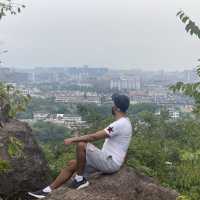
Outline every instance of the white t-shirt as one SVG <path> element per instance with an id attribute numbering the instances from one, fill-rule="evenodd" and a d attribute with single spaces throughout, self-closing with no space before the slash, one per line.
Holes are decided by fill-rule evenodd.
<path id="1" fill-rule="evenodd" d="M 111 124 L 106 128 L 104 129 L 106 132 L 108 136 L 105 141 L 101 150 L 110 156 L 112 156 L 113 160 L 120 166 L 123 164 L 128 148 L 132 135 L 132 126 L 130 121 L 129 118 L 125 117 L 122 117 Z"/>

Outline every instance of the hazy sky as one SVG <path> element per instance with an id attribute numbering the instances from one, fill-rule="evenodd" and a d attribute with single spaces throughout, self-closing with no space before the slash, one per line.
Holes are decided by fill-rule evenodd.
<path id="1" fill-rule="evenodd" d="M 1 56 L 7 66 L 19 66 L 23 67 L 46 66 L 80 66 L 85 65 L 118 68 L 166 69 L 164 70 L 185 69 L 191 69 L 197 65 L 197 59 L 200 58 L 200 40 L 185 33 L 183 24 L 176 18 L 176 14 L 180 9 L 184 9 L 188 15 L 197 22 L 200 22 L 200 0 L 53 0 L 23 0 L 27 7 L 20 15 L 5 17 L 0 23 L 0 49 L 9 49 L 8 53 Z"/>

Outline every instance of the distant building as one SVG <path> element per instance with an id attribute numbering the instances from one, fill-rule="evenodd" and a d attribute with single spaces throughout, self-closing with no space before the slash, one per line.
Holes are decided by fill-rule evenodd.
<path id="1" fill-rule="evenodd" d="M 192 105 L 186 105 L 182 107 L 181 106 L 181 111 L 185 113 L 189 113 L 193 112 L 194 108 L 194 106 Z"/>
<path id="2" fill-rule="evenodd" d="M 44 121 L 47 121 L 53 123 L 62 125 L 69 129 L 76 129 L 87 128 L 89 127 L 87 123 L 85 122 L 87 121 L 83 121 L 81 116 L 68 115 L 62 114 L 56 114 L 51 116 Z"/>
<path id="3" fill-rule="evenodd" d="M 84 66 L 85 67 L 73 67 L 67 68 L 67 74 L 73 79 L 78 81 L 79 80 L 84 80 L 90 78 L 97 78 L 97 79 L 105 75 L 108 71 L 108 69 L 106 68 L 100 68 Z"/>
<path id="4" fill-rule="evenodd" d="M 175 119 L 173 120 L 180 118 L 180 112 L 173 108 L 169 108 L 168 110 L 170 118 Z"/>
<path id="5" fill-rule="evenodd" d="M 29 81 L 29 73 L 17 72 L 12 72 L 11 77 L 12 77 L 11 80 L 13 82 L 18 83 L 22 84 L 20 83 L 25 83 Z"/>
<path id="6" fill-rule="evenodd" d="M 101 96 L 101 104 L 112 104 L 113 103 L 112 98 L 112 94 L 105 94 Z"/>
<path id="7" fill-rule="evenodd" d="M 54 116 L 53 119 L 61 120 L 66 121 L 82 121 L 82 117 L 80 116 L 70 115 L 60 114 L 56 114 L 54 119 Z"/>
<path id="8" fill-rule="evenodd" d="M 56 102 L 69 103 L 91 103 L 100 104 L 101 102 L 101 98 L 97 93 L 87 92 L 88 93 L 77 91 L 70 91 L 66 92 L 60 92 L 55 94 L 55 100 Z"/>
<path id="9" fill-rule="evenodd" d="M 51 72 L 43 71 L 39 71 L 41 72 L 35 72 L 34 75 L 34 81 L 37 82 L 42 82 L 46 83 L 51 82 L 56 82 L 57 80 L 57 75 Z"/>
<path id="10" fill-rule="evenodd" d="M 126 78 L 116 78 L 111 80 L 110 83 L 110 89 L 118 89 L 119 91 L 124 90 L 140 90 L 141 88 L 141 81 L 140 77 L 130 77 Z"/>
<path id="11" fill-rule="evenodd" d="M 0 74 L 9 73 L 10 72 L 10 68 L 1 67 L 0 70 Z"/>
<path id="12" fill-rule="evenodd" d="M 0 81 L 13 82 L 11 81 L 8 80 L 10 73 L 10 69 L 9 68 L 5 68 L 1 67 L 0 70 Z"/>
<path id="13" fill-rule="evenodd" d="M 24 83 L 29 81 L 29 73 L 23 72 L 19 72 L 12 70 L 9 68 L 0 68 L 0 81 L 10 82 L 15 83 Z"/>
<path id="14" fill-rule="evenodd" d="M 189 83 L 195 82 L 199 81 L 199 78 L 196 72 L 196 70 L 186 70 L 184 71 L 183 72 L 183 76 L 184 80 L 182 81 Z"/>
<path id="15" fill-rule="evenodd" d="M 170 118 L 174 120 L 178 119 L 179 117 L 180 119 L 180 111 L 179 111 L 172 107 L 168 108 L 165 110 L 168 111 L 169 115 Z M 155 113 L 156 117 L 157 116 L 161 115 L 161 110 L 157 110 Z"/>
<path id="16" fill-rule="evenodd" d="M 61 120 L 63 120 L 64 116 L 64 114 L 56 114 L 56 119 Z"/>
<path id="17" fill-rule="evenodd" d="M 131 104 L 142 103 L 154 103 L 154 97 L 152 97 L 152 96 L 147 93 L 149 92 L 143 91 L 130 91 L 129 94 L 129 99 L 130 97 Z"/>
<path id="18" fill-rule="evenodd" d="M 36 120 L 46 120 L 48 118 L 49 114 L 48 113 L 44 113 L 36 112 L 37 113 L 33 113 L 33 119 Z"/>
<path id="19" fill-rule="evenodd" d="M 26 96 L 27 95 L 31 95 L 31 91 L 27 89 L 23 89 L 19 91 L 23 94 L 22 95 Z"/>

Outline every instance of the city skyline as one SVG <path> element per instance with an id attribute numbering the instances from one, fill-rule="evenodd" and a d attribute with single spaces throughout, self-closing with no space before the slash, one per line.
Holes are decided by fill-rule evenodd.
<path id="1" fill-rule="evenodd" d="M 173 73 L 178 72 L 191 71 L 196 72 L 198 66 L 197 65 L 193 67 L 178 68 L 174 67 L 170 68 L 162 68 L 158 69 L 144 68 L 134 67 L 126 68 L 121 67 L 118 68 L 99 66 L 92 65 L 94 66 L 85 65 L 73 66 L 55 65 L 40 65 L 28 67 L 20 66 L 13 66 L 7 65 L 3 63 L 2 65 L 0 62 L 0 70 L 3 69 L 9 69 L 13 71 L 17 71 L 21 72 L 26 71 L 33 71 L 37 69 L 51 70 L 56 69 L 68 69 L 72 68 L 81 69 L 86 68 L 93 69 L 97 68 L 102 69 L 106 69 L 110 71 L 111 72 L 132 72 L 150 72 L 154 73 L 159 72 Z"/>

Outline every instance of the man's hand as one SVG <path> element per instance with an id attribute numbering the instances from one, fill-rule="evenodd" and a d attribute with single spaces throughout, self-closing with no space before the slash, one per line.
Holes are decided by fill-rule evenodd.
<path id="1" fill-rule="evenodd" d="M 64 142 L 65 145 L 69 145 L 74 143 L 73 138 L 67 138 L 69 139 L 65 139 Z"/>

